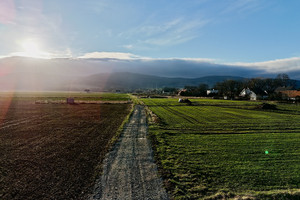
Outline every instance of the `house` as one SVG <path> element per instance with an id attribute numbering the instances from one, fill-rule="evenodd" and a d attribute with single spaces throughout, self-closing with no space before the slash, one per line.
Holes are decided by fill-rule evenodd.
<path id="1" fill-rule="evenodd" d="M 250 100 L 256 101 L 257 99 L 257 95 L 253 92 L 251 92 L 249 96 L 250 98 Z"/>
<path id="2" fill-rule="evenodd" d="M 294 90 L 285 90 L 280 92 L 282 94 L 283 94 L 284 97 L 288 100 L 297 101 L 295 100 L 300 100 L 300 91 Z"/>
<path id="3" fill-rule="evenodd" d="M 280 87 L 276 88 L 274 92 L 277 93 L 277 94 L 282 92 L 285 91 L 293 90 L 293 87 L 291 86 L 287 86 L 289 87 Z"/>
<path id="4" fill-rule="evenodd" d="M 239 96 L 244 97 L 249 96 L 251 93 L 255 93 L 248 88 L 244 88 L 240 93 Z"/>
<path id="5" fill-rule="evenodd" d="M 207 94 L 208 96 L 213 95 L 217 95 L 218 94 L 218 90 L 213 89 L 211 90 L 207 90 Z"/>
<path id="6" fill-rule="evenodd" d="M 249 89 L 249 88 L 245 88 L 240 92 L 239 96 L 243 98 L 247 98 L 251 100 L 265 99 L 268 98 L 268 93 L 266 91 L 260 90 L 255 91 L 255 92 Z"/>
<path id="7" fill-rule="evenodd" d="M 250 88 L 245 88 L 240 92 L 239 96 L 245 98 L 250 98 L 250 100 L 257 100 L 257 94 L 249 89 Z"/>

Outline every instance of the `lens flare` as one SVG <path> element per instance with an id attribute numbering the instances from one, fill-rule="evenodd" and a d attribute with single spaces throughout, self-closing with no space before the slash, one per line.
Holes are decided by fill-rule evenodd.
<path id="1" fill-rule="evenodd" d="M 270 153 L 269 152 L 267 149 L 265 152 L 266 155 Z"/>

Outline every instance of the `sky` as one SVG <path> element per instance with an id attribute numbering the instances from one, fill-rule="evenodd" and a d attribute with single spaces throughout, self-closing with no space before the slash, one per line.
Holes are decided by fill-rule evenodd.
<path id="1" fill-rule="evenodd" d="M 281 63 L 292 62 L 294 67 L 300 67 L 300 37 L 300 1 L 296 0 L 188 0 L 63 0 L 0 0 L 0 57 L 11 56 L 23 56 L 49 58 L 61 57 L 78 58 L 104 58 L 109 57 L 123 59 L 133 59 L 137 58 L 150 59 L 170 59 L 174 58 L 209 61 L 215 63 L 249 65 L 254 63 L 259 66 L 265 63 L 272 63 L 278 68 L 277 62 Z"/>

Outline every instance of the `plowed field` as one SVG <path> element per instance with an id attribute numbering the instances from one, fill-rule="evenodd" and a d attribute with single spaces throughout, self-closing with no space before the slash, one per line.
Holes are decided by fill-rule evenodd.
<path id="1" fill-rule="evenodd" d="M 99 174 L 99 163 L 101 163 L 108 148 L 108 144 L 130 111 L 130 104 L 82 104 L 78 105 L 56 104 L 35 104 L 29 101 L 2 99 L 0 105 L 0 199 L 84 199 L 93 187 L 95 179 Z"/>

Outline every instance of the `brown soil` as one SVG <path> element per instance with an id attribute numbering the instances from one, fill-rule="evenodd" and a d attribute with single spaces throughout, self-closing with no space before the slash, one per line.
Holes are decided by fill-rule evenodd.
<path id="1" fill-rule="evenodd" d="M 103 160 L 108 148 L 107 144 L 115 134 L 125 117 L 130 111 L 130 104 L 103 104 L 99 105 L 93 104 L 83 104 L 75 106 L 64 104 L 32 104 L 32 102 L 14 102 L 0 102 L 0 199 L 6 200 L 19 199 L 86 199 L 86 196 L 93 187 L 95 179 L 99 173 L 99 164 Z"/>

